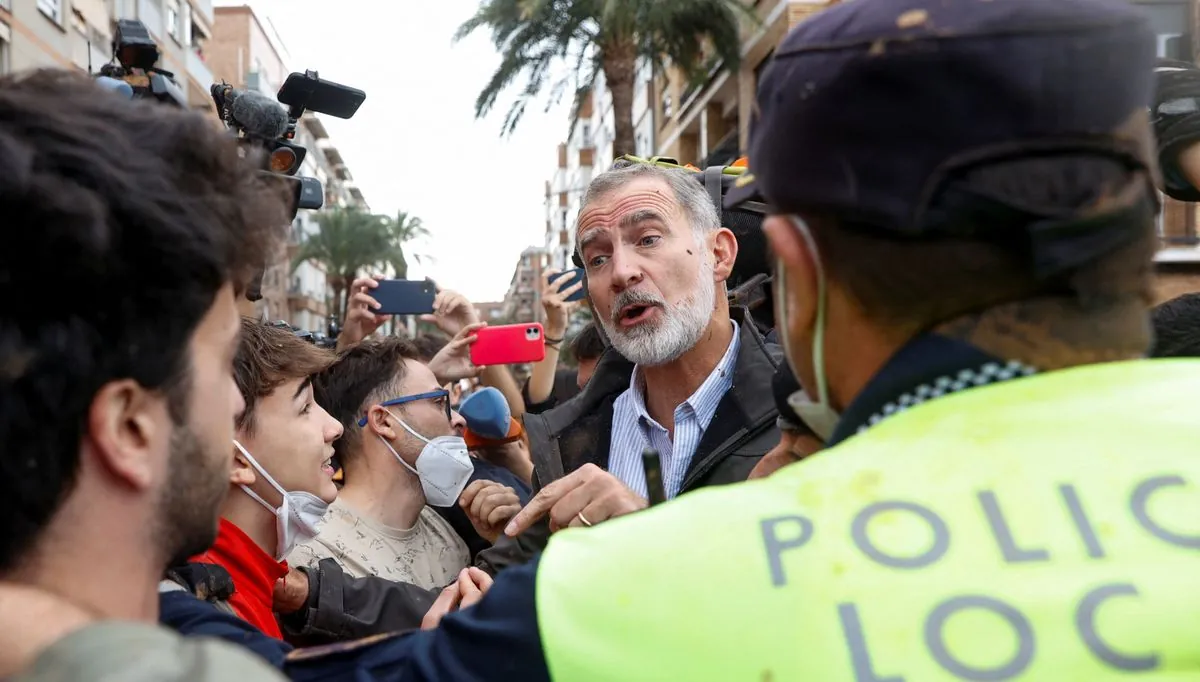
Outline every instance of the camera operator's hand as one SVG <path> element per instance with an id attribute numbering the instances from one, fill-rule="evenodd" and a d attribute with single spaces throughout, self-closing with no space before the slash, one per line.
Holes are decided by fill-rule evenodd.
<path id="1" fill-rule="evenodd" d="M 457 581 L 446 587 L 428 611 L 422 621 L 421 629 L 427 630 L 436 628 L 444 616 L 450 612 L 474 605 L 480 601 L 492 585 L 493 579 L 486 572 L 474 567 L 462 569 Z"/>
<path id="2" fill-rule="evenodd" d="M 439 289 L 434 302 L 434 313 L 430 315 L 422 315 L 420 320 L 434 324 L 443 332 L 452 336 L 457 335 L 464 327 L 480 322 L 476 309 L 466 297 L 454 291 Z"/>
<path id="3" fill-rule="evenodd" d="M 552 268 L 543 275 L 541 301 L 546 314 L 546 318 L 544 330 L 545 336 L 550 339 L 563 339 L 567 329 L 570 313 L 577 307 L 576 303 L 565 300 L 583 288 L 584 282 L 580 281 L 563 291 L 559 291 L 560 282 L 551 282 L 551 278 L 562 272 Z"/>
<path id="4" fill-rule="evenodd" d="M 373 333 L 388 319 L 388 315 L 378 315 L 373 312 L 381 306 L 368 292 L 379 286 L 377 279 L 384 279 L 381 275 L 359 277 L 353 281 L 346 317 L 337 340 L 337 350 L 341 351 L 354 346 Z"/>
<path id="5" fill-rule="evenodd" d="M 439 384 L 443 385 L 450 382 L 479 376 L 484 368 L 474 365 L 470 358 L 470 346 L 477 339 L 476 332 L 486 326 L 486 323 L 475 323 L 464 327 L 432 358 L 428 365 L 429 369 L 435 374 Z"/>

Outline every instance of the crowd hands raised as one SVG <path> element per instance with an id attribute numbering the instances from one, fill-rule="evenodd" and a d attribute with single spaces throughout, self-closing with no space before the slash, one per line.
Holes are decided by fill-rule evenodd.
<path id="1" fill-rule="evenodd" d="M 66 295 L 53 311 L 11 303 L 0 318 L 0 434 L 9 531 L 0 542 L 0 677 L 22 680 L 647 680 L 1116 679 L 1130 670 L 1200 677 L 1195 614 L 1200 608 L 1195 529 L 1195 392 L 1200 385 L 1200 293 L 1148 309 L 1157 162 L 1167 170 L 1164 190 L 1186 199 L 1200 178 L 1200 118 L 1155 116 L 1163 159 L 1146 158 L 1151 128 L 1129 131 L 1150 88 L 1149 28 L 1125 3 L 1085 0 L 1072 6 L 1019 0 L 1021 21 L 1005 32 L 989 3 L 942 3 L 939 31 L 985 24 L 1004 40 L 975 39 L 1001 81 L 1014 50 L 1053 50 L 1057 37 L 1029 26 L 1074 27 L 1082 70 L 1052 67 L 1031 86 L 1010 73 L 1017 126 L 989 132 L 1006 150 L 959 148 L 967 134 L 917 140 L 925 155 L 903 154 L 913 186 L 873 173 L 913 119 L 961 130 L 983 119 L 937 63 L 962 63 L 948 41 L 925 65 L 888 57 L 891 23 L 845 2 L 807 21 L 784 40 L 796 62 L 763 75 L 748 172 L 710 175 L 625 159 L 590 182 L 576 224 L 576 262 L 586 277 L 564 288 L 555 270 L 542 279 L 545 353 L 522 386 L 507 365 L 476 366 L 470 351 L 487 325 L 462 294 L 440 288 L 424 321 L 445 336 L 383 336 L 378 273 L 356 278 L 334 353 L 285 330 L 237 315 L 237 298 L 284 233 L 286 199 L 236 146 L 196 116 L 102 95 L 93 85 L 57 71 L 0 79 L 0 216 L 34 244 L 0 255 L 0 298 L 16 303 L 50 271 L 61 272 Z M 827 59 L 802 56 L 858 21 L 873 71 L 909 85 L 922 111 L 899 111 L 873 78 L 859 78 L 858 105 L 897 109 L 863 129 L 824 117 L 845 109 Z M 974 609 L 1007 624 L 1018 646 L 1006 639 L 955 628 L 954 615 Z M 1107 95 L 1062 117 L 1038 98 L 1093 96 Z M 984 168 L 947 175 L 937 162 L 967 156 Z M 734 296 L 763 272 L 774 275 L 764 296 Z M 1095 617 L 1114 598 L 1128 599 L 1120 624 Z M 594 321 L 568 336 L 577 306 L 588 305 Z M 1175 83 L 1200 82 L 1191 68 L 1169 67 Z M 922 191 L 925 177 L 942 178 L 944 195 Z M 899 523 L 870 522 L 888 513 L 909 515 Z M 559 362 L 568 344 L 576 369 Z M 838 73 L 855 78 L 855 58 Z"/>

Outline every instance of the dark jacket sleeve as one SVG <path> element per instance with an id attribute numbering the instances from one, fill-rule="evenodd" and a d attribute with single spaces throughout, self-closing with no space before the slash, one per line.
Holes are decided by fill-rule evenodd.
<path id="1" fill-rule="evenodd" d="M 537 557 L 546 546 L 550 536 L 549 520 L 547 514 L 515 539 L 502 534 L 494 545 L 481 551 L 475 555 L 475 566 L 493 576 L 497 575 L 500 571 L 527 563 Z M 532 483 L 532 491 L 535 495 L 541 487 L 538 474 L 535 468 Z M 522 505 L 528 504 L 528 499 L 522 499 Z"/>
<path id="2" fill-rule="evenodd" d="M 471 557 L 478 557 L 480 553 L 492 547 L 492 543 L 478 534 L 465 511 L 458 504 L 448 508 L 432 507 L 436 512 L 446 520 L 467 545 Z M 528 503 L 531 497 L 531 489 L 527 484 L 506 468 L 499 466 L 478 458 L 472 458 L 474 469 L 469 481 L 490 480 L 512 488 L 517 495 L 522 506 Z"/>
<path id="3" fill-rule="evenodd" d="M 536 564 L 528 564 L 506 572 L 497 579 L 483 600 L 477 605 L 446 616 L 438 628 L 385 638 L 295 651 L 286 661 L 284 671 L 293 682 L 383 682 L 387 681 L 406 682 L 549 682 L 549 674 L 543 653 L 535 600 Z"/>
<path id="4" fill-rule="evenodd" d="M 213 604 L 202 600 L 185 591 L 172 591 L 159 593 L 160 616 L 159 620 L 162 625 L 177 631 L 184 636 L 204 636 L 215 637 L 246 648 L 277 667 L 282 666 L 286 655 L 293 650 L 290 645 L 267 635 L 242 619 L 224 612 Z"/>
<path id="5" fill-rule="evenodd" d="M 373 576 L 358 578 L 347 576 L 335 560 L 327 558 L 320 561 L 316 568 L 298 567 L 308 575 L 309 595 L 306 605 L 297 612 L 279 618 L 287 641 L 299 646 L 309 646 L 351 640 L 373 635 L 419 628 L 423 617 L 439 594 L 439 590 L 427 590 L 410 584 L 391 581 Z"/>

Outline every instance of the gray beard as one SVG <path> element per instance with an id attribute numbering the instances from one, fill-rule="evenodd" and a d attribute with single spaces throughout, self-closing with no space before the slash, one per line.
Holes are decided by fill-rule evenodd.
<path id="1" fill-rule="evenodd" d="M 697 345 L 710 321 L 715 305 L 716 287 L 713 277 L 713 264 L 705 263 L 700 267 L 694 292 L 675 306 L 667 305 L 661 309 L 661 318 L 651 323 L 645 323 L 631 329 L 620 328 L 610 319 L 601 321 L 602 326 L 612 345 L 623 357 L 641 366 L 660 366 L 674 361 Z"/>

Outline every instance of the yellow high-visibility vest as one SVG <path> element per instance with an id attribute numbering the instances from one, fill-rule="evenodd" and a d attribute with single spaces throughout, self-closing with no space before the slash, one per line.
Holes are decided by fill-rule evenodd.
<path id="1" fill-rule="evenodd" d="M 697 491 L 646 512 L 554 536 L 539 565 L 537 588 L 539 628 L 554 681 L 762 682 L 934 682 L 951 680 L 1069 682 L 1200 680 L 1200 360 L 1119 362 L 1064 370 L 965 391 L 909 409 L 825 452 L 758 481 Z"/>

